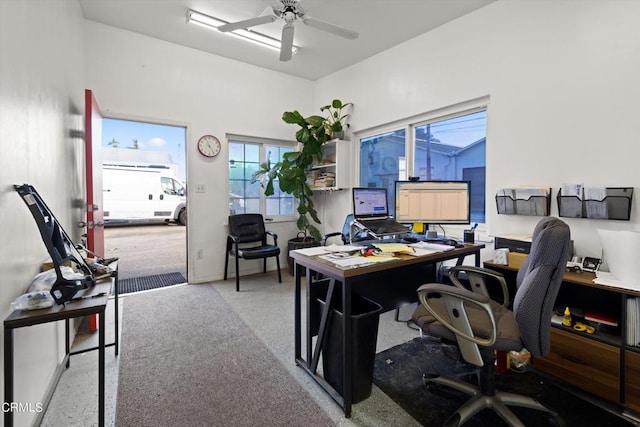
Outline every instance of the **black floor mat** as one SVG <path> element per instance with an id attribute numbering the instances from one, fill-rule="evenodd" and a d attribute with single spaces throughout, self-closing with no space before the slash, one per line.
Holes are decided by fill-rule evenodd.
<path id="1" fill-rule="evenodd" d="M 468 399 L 466 395 L 442 386 L 427 388 L 423 385 L 422 373 L 436 373 L 446 376 L 475 380 L 473 367 L 462 362 L 455 361 L 443 354 L 442 345 L 423 338 L 417 338 L 409 342 L 392 348 L 375 355 L 374 383 L 413 417 L 423 425 L 436 426 L 441 425 Z M 505 375 L 496 375 L 497 389 L 535 397 L 544 405 L 556 410 L 568 426 L 633 426 L 623 419 L 573 394 L 533 372 L 516 373 L 511 371 Z M 548 417 L 535 410 L 510 406 L 514 413 L 528 426 L 550 426 Z M 493 411 L 484 409 L 464 426 L 502 426 L 506 425 Z"/>
<path id="2" fill-rule="evenodd" d="M 120 279 L 118 282 L 118 290 L 119 294 L 125 294 L 160 288 L 168 286 L 184 283 L 187 281 L 182 274 L 178 272 L 169 273 L 128 279 Z"/>

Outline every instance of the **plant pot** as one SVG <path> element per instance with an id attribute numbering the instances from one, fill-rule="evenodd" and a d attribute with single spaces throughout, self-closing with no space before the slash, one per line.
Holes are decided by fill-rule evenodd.
<path id="1" fill-rule="evenodd" d="M 345 137 L 345 131 L 343 130 L 341 131 L 335 131 L 331 133 L 331 139 L 338 139 L 343 140 Z"/>
<path id="2" fill-rule="evenodd" d="M 288 240 L 288 253 L 292 250 L 307 248 L 312 247 L 320 246 L 320 242 L 310 236 L 300 235 L 303 233 L 299 233 L 298 237 Z M 288 255 L 288 261 L 289 271 L 291 275 L 294 275 L 294 262 L 292 257 Z M 303 274 L 305 271 L 303 269 Z"/>

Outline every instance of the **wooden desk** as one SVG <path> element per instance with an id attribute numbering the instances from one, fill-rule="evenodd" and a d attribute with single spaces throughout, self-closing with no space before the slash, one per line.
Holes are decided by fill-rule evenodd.
<path id="1" fill-rule="evenodd" d="M 14 310 L 4 321 L 4 397 L 5 405 L 11 405 L 14 401 L 13 391 L 14 377 L 14 354 L 13 337 L 15 329 L 62 320 L 65 320 L 65 355 L 63 362 L 68 369 L 70 365 L 70 356 L 98 349 L 98 426 L 104 426 L 105 416 L 104 412 L 105 404 L 105 346 L 115 346 L 115 354 L 118 355 L 118 291 L 117 266 L 113 266 L 116 276 L 98 282 L 94 287 L 80 291 L 75 297 L 97 295 L 104 292 L 102 296 L 68 302 L 64 305 L 55 305 L 49 308 L 36 310 Z M 94 315 L 98 315 L 98 346 L 77 352 L 70 352 L 70 319 Z M 113 343 L 105 345 L 105 311 L 112 289 L 115 296 L 115 339 Z M 7 410 L 4 415 L 4 427 L 13 427 L 13 410 Z"/>
<path id="2" fill-rule="evenodd" d="M 308 256 L 294 252 L 289 253 L 294 260 L 295 278 L 295 363 L 312 377 L 343 409 L 346 417 L 350 417 L 352 404 L 352 372 L 351 368 L 352 350 L 352 325 L 351 306 L 352 294 L 358 284 L 367 284 L 362 290 L 374 285 L 380 290 L 386 291 L 384 301 L 375 301 L 383 305 L 383 310 L 388 311 L 410 301 L 393 299 L 394 292 L 411 290 L 413 301 L 417 300 L 417 287 L 435 279 L 421 274 L 421 267 L 432 266 L 439 262 L 455 259 L 460 266 L 467 256 L 474 256 L 475 265 L 480 266 L 480 250 L 485 246 L 481 244 L 468 244 L 464 247 L 445 252 L 440 252 L 420 257 L 405 255 L 399 256 L 398 260 L 354 268 L 341 268 L 330 262 L 315 256 Z M 311 358 L 313 332 L 310 318 L 312 289 L 319 282 L 314 280 L 318 273 L 327 278 L 329 283 L 325 301 L 331 301 L 337 281 L 341 284 L 343 323 L 343 352 L 342 371 L 344 375 L 342 387 L 342 395 L 320 376 L 316 372 L 325 333 L 328 325 L 327 321 L 331 304 L 325 304 L 321 314 L 316 345 Z M 306 359 L 302 357 L 301 282 L 303 268 L 299 267 L 306 267 L 307 298 Z"/>
<path id="3" fill-rule="evenodd" d="M 640 413 L 640 346 L 634 346 L 626 343 L 627 317 L 627 298 L 640 298 L 640 291 L 593 283 L 594 274 L 588 272 L 578 273 L 566 271 L 554 306 L 563 308 L 567 306 L 585 311 L 591 310 L 604 314 L 618 322 L 618 327 L 601 327 L 591 334 L 568 327 L 552 324 L 551 331 L 551 352 L 543 357 L 536 357 L 532 363 L 535 368 L 601 398 Z M 485 262 L 483 266 L 503 273 L 510 287 L 515 285 L 518 268 Z M 585 321 L 574 314 L 574 320 Z"/>

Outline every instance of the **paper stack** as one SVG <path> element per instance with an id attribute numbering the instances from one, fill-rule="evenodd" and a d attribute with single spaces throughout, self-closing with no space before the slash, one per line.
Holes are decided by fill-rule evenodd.
<path id="1" fill-rule="evenodd" d="M 331 172 L 322 172 L 324 173 L 319 173 L 316 177 L 314 181 L 314 188 L 326 188 L 334 186 L 335 178 L 335 174 Z"/>

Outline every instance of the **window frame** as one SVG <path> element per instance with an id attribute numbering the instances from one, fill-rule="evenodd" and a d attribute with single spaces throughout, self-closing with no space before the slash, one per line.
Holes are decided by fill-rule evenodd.
<path id="1" fill-rule="evenodd" d="M 289 148 L 293 151 L 298 151 L 298 143 L 294 141 L 283 140 L 270 138 L 257 137 L 234 134 L 226 134 L 227 145 L 232 143 L 256 145 L 259 146 L 259 163 L 261 164 L 267 160 L 267 152 L 266 147 L 276 146 L 279 147 Z M 288 215 L 266 215 L 267 198 L 264 193 L 264 189 L 261 188 L 259 202 L 259 212 L 265 219 L 271 222 L 278 222 L 295 221 L 297 217 L 297 206 L 295 198 L 293 199 L 294 207 L 292 214 Z M 230 183 L 231 179 L 229 173 L 229 166 L 227 163 L 227 189 L 226 193 L 230 195 Z M 229 164 L 231 159 L 227 159 Z"/>
<path id="2" fill-rule="evenodd" d="M 383 134 L 401 130 L 405 130 L 405 157 L 406 167 L 404 170 L 404 177 L 400 176 L 397 178 L 406 180 L 409 176 L 413 176 L 414 171 L 416 143 L 415 138 L 415 129 L 424 125 L 482 111 L 486 112 L 488 122 L 490 97 L 488 95 L 463 102 L 436 109 L 431 111 L 401 119 L 381 125 L 358 131 L 354 133 L 355 139 L 359 143 L 356 148 L 359 152 L 362 140 Z M 361 167 L 360 156 L 356 156 L 355 165 L 357 172 L 357 179 L 358 185 L 363 185 L 360 181 L 360 173 Z M 485 203 L 485 223 L 478 223 L 478 231 L 486 231 L 487 211 L 489 204 Z M 455 230 L 468 228 L 468 225 L 446 225 L 446 227 Z M 485 170 L 489 169 L 485 158 Z M 488 194 L 485 182 L 485 194 Z M 486 134 L 488 134 L 488 125 L 487 130 Z"/>

